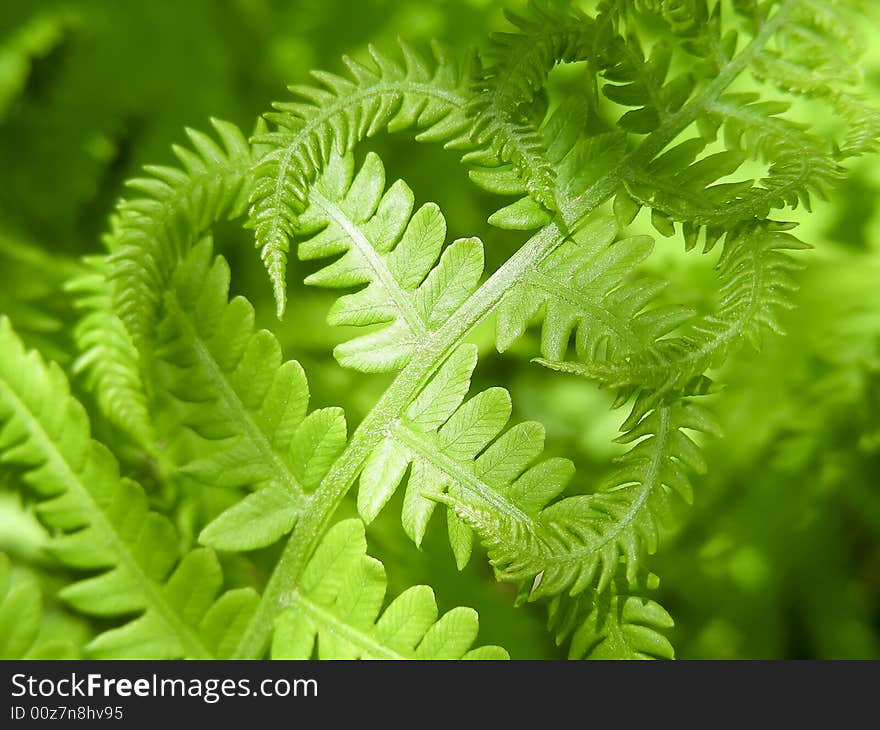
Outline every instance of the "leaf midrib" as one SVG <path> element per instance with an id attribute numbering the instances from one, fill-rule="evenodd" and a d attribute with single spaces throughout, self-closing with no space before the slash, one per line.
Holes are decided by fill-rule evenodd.
<path id="1" fill-rule="evenodd" d="M 332 630 L 334 634 L 338 634 L 373 658 L 377 658 L 393 660 L 405 660 L 409 658 L 400 654 L 378 642 L 369 634 L 352 626 L 322 606 L 314 602 L 298 590 L 294 590 L 291 596 L 291 603 L 302 610 L 312 618 Z"/>
<path id="2" fill-rule="evenodd" d="M 418 313 L 412 300 L 412 294 L 403 289 L 390 270 L 386 259 L 377 251 L 356 222 L 351 219 L 344 211 L 314 189 L 310 194 L 311 199 L 328 215 L 333 222 L 340 226 L 374 273 L 379 283 L 392 298 L 397 309 L 411 330 L 423 340 L 428 334 L 428 328 Z"/>
<path id="3" fill-rule="evenodd" d="M 398 443 L 415 452 L 422 458 L 447 475 L 458 485 L 485 504 L 495 509 L 507 519 L 520 525 L 531 534 L 536 533 L 537 527 L 533 519 L 507 498 L 499 491 L 477 476 L 473 468 L 473 461 L 466 465 L 458 462 L 446 454 L 439 448 L 439 444 L 427 434 L 417 430 L 404 421 L 400 421 L 392 430 L 392 436 Z"/>

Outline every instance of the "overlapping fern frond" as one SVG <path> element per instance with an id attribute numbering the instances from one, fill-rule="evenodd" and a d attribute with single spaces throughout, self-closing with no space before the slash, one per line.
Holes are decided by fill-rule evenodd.
<path id="1" fill-rule="evenodd" d="M 353 518 L 334 525 L 323 538 L 290 599 L 290 607 L 278 617 L 272 648 L 272 657 L 280 659 L 310 659 L 314 653 L 320 659 L 392 659 L 501 660 L 509 658 L 505 650 L 496 645 L 470 649 L 478 634 L 478 615 L 473 609 L 461 607 L 452 609 L 439 618 L 433 590 L 425 585 L 411 587 L 398 596 L 382 610 L 386 588 L 385 570 L 382 563 L 366 554 L 367 548 L 363 524 Z"/>
<path id="2" fill-rule="evenodd" d="M 512 412 L 509 394 L 502 388 L 490 388 L 465 401 L 477 355 L 472 347 L 462 346 L 451 356 L 366 461 L 360 479 L 358 506 L 363 519 L 371 522 L 399 487 L 406 484 L 401 517 L 404 529 L 416 543 L 420 543 L 437 501 L 448 504 L 448 536 L 460 568 L 469 561 L 476 531 L 501 580 L 534 581 L 531 596 L 554 595 L 569 590 L 573 595 L 593 586 L 606 587 L 624 557 L 629 574 L 637 570 L 645 553 L 655 552 L 661 528 L 670 524 L 674 499 L 693 501 L 689 473 L 706 469 L 699 447 L 683 430 L 717 434 L 717 426 L 706 411 L 691 401 L 668 402 L 644 394 L 636 401 L 619 440 L 624 443 L 637 442 L 619 461 L 615 471 L 594 493 L 558 499 L 574 475 L 574 466 L 566 459 L 537 460 L 543 450 L 544 428 L 537 422 L 520 423 L 503 433 Z"/>
<path id="3" fill-rule="evenodd" d="M 95 394 L 103 414 L 113 425 L 129 435 L 140 445 L 149 448 L 155 438 L 148 410 L 148 400 L 137 351 L 128 330 L 114 310 L 111 285 L 107 276 L 109 265 L 105 257 L 89 257 L 83 262 L 92 270 L 69 281 L 66 288 L 74 294 L 77 307 L 83 312 L 73 332 L 80 355 L 74 363 L 74 372 L 85 374 L 87 385 Z"/>
<path id="4" fill-rule="evenodd" d="M 555 171 L 545 152 L 545 144 L 539 131 L 533 107 L 545 86 L 548 74 L 556 64 L 580 61 L 593 55 L 598 33 L 596 27 L 601 24 L 577 9 L 532 1 L 525 14 L 504 13 L 516 31 L 493 34 L 488 61 L 475 85 L 477 93 L 470 105 L 470 112 L 474 117 L 472 136 L 494 158 L 515 168 L 524 188 L 536 202 L 552 210 L 557 204 L 554 190 Z"/>
<path id="5" fill-rule="evenodd" d="M 203 658 L 227 656 L 258 598 L 251 589 L 235 589 L 219 595 L 223 579 L 216 557 L 209 550 L 197 550 L 180 558 L 177 536 L 169 520 L 149 510 L 143 490 L 135 482 L 120 476 L 117 461 L 105 447 L 92 439 L 86 411 L 70 394 L 66 377 L 57 365 L 45 363 L 37 353 L 26 351 L 5 317 L 0 320 L 0 345 L 5 356 L 0 361 L 0 457 L 4 463 L 23 469 L 23 478 L 36 493 L 38 518 L 55 533 L 48 549 L 63 565 L 97 574 L 69 585 L 62 592 L 62 598 L 79 611 L 97 616 L 126 618 L 127 623 L 104 632 L 89 644 L 88 653 L 94 657 Z"/>
<path id="6" fill-rule="evenodd" d="M 282 362 L 280 345 L 269 331 L 254 329 L 254 309 L 244 297 L 229 298 L 230 270 L 223 257 L 212 258 L 210 240 L 197 245 L 177 269 L 163 305 L 164 314 L 157 331 L 158 384 L 176 405 L 170 438 L 183 427 L 197 434 L 200 444 L 195 460 L 183 465 L 184 472 L 206 484 L 229 489 L 246 488 L 253 492 L 213 520 L 199 535 L 202 543 L 221 550 L 250 550 L 271 544 L 291 530 L 307 499 L 346 446 L 346 422 L 341 408 L 323 408 L 307 413 L 309 394 L 305 373 L 297 361 Z"/>
<path id="7" fill-rule="evenodd" d="M 500 579 L 514 581 L 532 581 L 530 597 L 552 596 L 567 591 L 574 595 L 593 587 L 604 591 L 624 560 L 628 576 L 634 575 L 646 555 L 656 551 L 662 530 L 675 525 L 675 500 L 692 501 L 691 472 L 706 469 L 700 449 L 684 430 L 717 433 L 717 426 L 705 410 L 689 401 L 656 404 L 647 399 L 637 402 L 620 442 L 637 441 L 631 450 L 617 460 L 617 469 L 592 493 L 550 501 L 555 495 L 538 492 L 526 502 L 533 519 L 530 528 L 471 494 L 450 490 L 444 498 L 459 516 L 479 534 Z"/>
<path id="8" fill-rule="evenodd" d="M 205 134 L 191 129 L 186 131 L 195 150 L 175 145 L 173 149 L 182 167 L 150 166 L 145 169 L 149 176 L 130 180 L 129 186 L 143 195 L 119 201 L 104 242 L 110 253 L 105 259 L 91 258 L 85 262 L 91 270 L 71 280 L 66 287 L 75 294 L 78 307 L 84 312 L 74 332 L 80 354 L 75 370 L 84 372 L 103 412 L 112 423 L 132 435 L 143 448 L 151 449 L 153 438 L 148 415 L 148 369 L 142 359 L 149 359 L 162 297 L 178 265 L 192 247 L 216 221 L 242 214 L 247 198 L 247 180 L 252 163 L 251 148 L 239 129 L 230 123 L 215 119 L 211 121 L 222 143 L 222 147 Z"/>
<path id="9" fill-rule="evenodd" d="M 666 236 L 673 232 L 675 222 L 682 222 L 685 237 L 692 242 L 703 227 L 716 237 L 719 231 L 756 218 L 766 218 L 772 211 L 802 205 L 809 209 L 813 196 L 822 197 L 843 176 L 842 161 L 876 149 L 880 126 L 880 115 L 854 92 L 858 79 L 849 60 L 859 43 L 861 15 L 852 13 L 855 3 L 820 0 L 735 4 L 736 11 L 749 18 L 750 27 L 744 32 L 723 17 L 722 4 L 696 0 L 688 4 L 690 18 L 701 16 L 708 19 L 681 48 L 687 53 L 692 87 L 687 93 L 683 82 L 681 98 L 692 96 L 697 135 L 683 139 L 670 149 L 645 149 L 623 174 L 624 188 L 620 193 L 622 210 L 636 210 L 628 199 L 652 209 L 657 229 Z M 783 115 L 799 97 L 830 106 L 837 117 L 836 132 L 811 131 L 808 126 L 794 122 Z M 734 71 L 738 74 L 746 71 L 776 89 L 722 94 L 721 80 Z M 641 89 L 630 82 L 627 95 L 607 85 L 603 89 L 610 99 L 628 106 L 651 99 L 650 84 Z M 768 166 L 763 178 L 740 173 L 747 159 Z M 662 116 L 646 121 L 645 132 L 664 127 Z M 752 34 L 752 43 L 743 50 L 742 38 Z M 675 120 L 676 105 L 665 106 Z"/>
<path id="10" fill-rule="evenodd" d="M 114 311 L 124 324 L 138 348 L 144 348 L 151 339 L 161 298 L 178 263 L 215 222 L 242 214 L 250 191 L 248 181 L 253 160 L 251 146 L 235 125 L 214 118 L 212 124 L 223 146 L 202 132 L 188 128 L 187 133 L 193 149 L 177 145 L 172 148 L 182 167 L 150 166 L 145 168 L 147 176 L 130 180 L 128 186 L 142 195 L 121 200 L 117 206 L 105 244 L 110 252 L 108 276 L 112 293 Z"/>
<path id="11" fill-rule="evenodd" d="M 400 62 L 373 50 L 365 64 L 346 58 L 346 75 L 313 72 L 314 84 L 291 87 L 296 100 L 277 104 L 250 142 L 229 123 L 213 121 L 220 142 L 189 129 L 193 149 L 174 148 L 182 167 L 153 167 L 130 184 L 139 194 L 119 203 L 106 240 L 109 254 L 69 284 L 85 313 L 75 333 L 81 354 L 77 363 L 110 422 L 193 481 L 225 489 L 231 503 L 198 525 L 202 547 L 187 553 L 170 519 L 151 509 L 142 487 L 121 475 L 115 456 L 91 438 L 90 424 L 61 370 L 25 348 L 5 317 L 0 323 L 0 454 L 36 492 L 40 519 L 53 531 L 52 553 L 63 566 L 94 572 L 61 594 L 76 610 L 120 622 L 88 647 L 92 656 L 189 657 L 261 656 L 355 658 L 505 658 L 497 646 L 471 650 L 477 631 L 476 613 L 459 607 L 439 619 L 431 588 L 411 587 L 383 609 L 386 585 L 383 565 L 367 555 L 362 520 L 333 521 L 347 493 L 357 484 L 357 510 L 370 524 L 402 489 L 402 530 L 420 546 L 438 504 L 445 505 L 448 539 L 460 569 L 480 542 L 500 580 L 518 583 L 521 597 L 550 599 L 551 629 L 575 657 L 671 658 L 668 613 L 634 588 L 680 506 L 693 500 L 692 475 L 706 468 L 699 443 L 719 429 L 699 400 L 712 386 L 706 375 L 739 346 L 777 330 L 795 287 L 791 252 L 804 246 L 771 217 L 824 195 L 843 176 L 845 160 L 876 147 L 878 118 L 858 97 L 846 62 L 855 42 L 845 2 L 777 0 L 726 3 L 703 0 L 601 2 L 592 15 L 564 3 L 533 3 L 485 57 L 454 61 L 441 49 L 428 61 L 404 43 Z M 281 315 L 287 303 L 286 268 L 291 245 L 301 260 L 316 263 L 305 284 L 345 290 L 330 307 L 329 323 L 363 328 L 333 352 L 340 365 L 365 373 L 394 373 L 389 387 L 349 437 L 341 408 L 308 409 L 309 389 L 302 367 L 284 356 L 275 335 L 256 328 L 252 304 L 230 294 L 230 266 L 211 251 L 210 226 L 247 210 Z M 545 428 L 534 420 L 509 426 L 513 408 L 508 390 L 490 386 L 468 397 L 478 356 L 473 333 L 494 316 L 498 352 L 505 352 L 532 326 L 541 326 L 540 363 L 616 390 L 615 405 L 631 404 L 617 441 L 631 445 L 594 489 L 577 487 L 569 459 L 544 456 Z M 513 200 L 488 217 L 505 243 L 530 230 L 532 236 L 494 271 L 484 272 L 484 245 L 475 237 L 446 242 L 446 219 L 434 203 L 421 204 L 404 181 L 387 184 L 383 162 L 371 151 L 355 166 L 355 145 L 382 130 L 403 130 L 462 152 L 474 183 Z M 640 270 L 655 248 L 652 238 L 627 229 L 644 208 L 661 235 L 681 234 L 685 248 L 722 246 L 715 311 L 700 317 Z M 226 591 L 215 550 L 241 553 L 269 547 L 290 535 L 260 596 L 248 587 Z M 790 100 L 824 103 L 838 118 L 833 130 L 796 123 L 787 115 Z M 581 62 L 585 83 L 556 105 L 549 76 L 556 64 Z M 29 651 L 29 628 L 8 654 Z M 754 77 L 747 92 L 734 85 L 748 73 Z"/>
<path id="12" fill-rule="evenodd" d="M 662 632 L 673 626 L 672 616 L 656 601 L 634 594 L 623 581 L 612 583 L 608 590 L 600 594 L 582 594 L 575 597 L 557 596 L 550 601 L 548 625 L 558 644 L 569 642 L 569 659 L 674 659 L 674 649 Z"/>
<path id="13" fill-rule="evenodd" d="M 638 266 L 652 253 L 654 243 L 649 236 L 637 236 L 616 240 L 618 231 L 614 216 L 603 210 L 583 226 L 577 235 L 567 241 L 511 287 L 498 309 L 496 327 L 496 344 L 499 351 L 506 351 L 533 323 L 541 322 L 540 354 L 549 361 L 563 361 L 569 348 L 569 341 L 574 330 L 576 354 L 581 361 L 618 361 L 626 355 L 655 342 L 690 318 L 694 312 L 683 306 L 654 304 L 656 297 L 666 286 L 662 280 L 637 275 Z"/>
<path id="14" fill-rule="evenodd" d="M 284 312 L 286 298 L 286 259 L 298 216 L 307 206 L 309 188 L 334 153 L 343 157 L 359 141 L 385 128 L 392 131 L 416 128 L 418 140 L 440 142 L 450 147 L 466 146 L 468 121 L 464 111 L 469 92 L 473 59 L 460 63 L 454 61 L 439 47 L 435 47 L 435 58 L 429 63 L 407 44 L 401 44 L 402 64 L 372 49 L 369 66 L 345 57 L 348 75 L 343 76 L 322 72 L 312 73 L 318 85 L 290 87 L 298 101 L 277 103 L 267 118 L 277 128 L 255 138 L 255 142 L 267 148 L 256 169 L 257 181 L 251 199 L 250 218 L 274 289 L 279 314 Z"/>
<path id="15" fill-rule="evenodd" d="M 861 77 L 851 61 L 852 57 L 861 53 L 863 47 L 862 28 L 865 18 L 862 0 L 804 0 L 800 2 L 774 2 L 743 9 L 759 24 L 775 6 L 779 6 L 777 12 L 785 14 L 785 21 L 775 29 L 773 46 L 767 46 L 752 60 L 751 71 L 755 76 L 794 96 L 821 100 L 831 105 L 845 123 L 844 135 L 834 145 L 839 159 L 861 155 L 876 149 L 880 138 L 880 114 L 865 103 L 857 90 Z"/>
<path id="16" fill-rule="evenodd" d="M 585 358 L 582 362 L 541 359 L 537 361 L 552 369 L 582 375 L 610 387 L 678 390 L 711 367 L 719 366 L 728 355 L 745 341 L 757 349 L 767 332 L 783 333 L 780 314 L 792 306 L 792 294 L 798 288 L 793 274 L 803 266 L 787 252 L 808 248 L 789 232 L 789 224 L 750 224 L 728 233 L 717 269 L 719 299 L 716 312 L 690 321 L 681 335 L 653 341 L 643 349 L 634 349 L 615 359 Z"/>

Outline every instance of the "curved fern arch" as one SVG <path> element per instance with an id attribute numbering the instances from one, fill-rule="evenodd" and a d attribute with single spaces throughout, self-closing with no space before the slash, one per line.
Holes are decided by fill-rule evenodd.
<path id="1" fill-rule="evenodd" d="M 817 141 L 779 118 L 780 106 L 756 106 L 750 97 L 734 108 L 724 91 L 739 75 L 764 63 L 768 45 L 797 25 L 822 30 L 821 7 L 805 10 L 793 2 L 769 3 L 753 11 L 754 35 L 739 52 L 731 32 L 723 33 L 719 7 L 697 2 L 711 24 L 704 50 L 709 56 L 701 79 L 686 75 L 668 78 L 670 48 L 661 43 L 647 59 L 615 30 L 634 21 L 624 4 L 604 4 L 594 21 L 565 14 L 560 27 L 580 19 L 578 42 L 558 27 L 552 12 L 537 7 L 540 63 L 533 69 L 535 77 L 509 91 L 505 86 L 504 58 L 520 62 L 515 49 L 529 44 L 534 25 L 521 21 L 519 39 L 504 38 L 499 70 L 485 73 L 479 100 L 474 102 L 476 138 L 487 129 L 510 129 L 531 149 L 540 148 L 540 137 L 517 112 L 532 101 L 556 62 L 587 59 L 610 81 L 602 90 L 612 102 L 633 108 L 617 120 L 624 134 L 644 136 L 631 152 L 614 132 L 565 145 L 565 122 L 545 125 L 551 136 L 544 144 L 544 157 L 572 170 L 557 176 L 557 192 L 551 197 L 537 193 L 547 166 L 536 165 L 537 180 L 514 181 L 523 159 L 495 145 L 496 161 L 472 177 L 491 191 L 533 193 L 495 216 L 492 222 L 513 229 L 541 228 L 537 234 L 458 306 L 453 316 L 407 359 L 386 364 L 391 370 L 402 368 L 396 380 L 359 428 L 318 494 L 333 506 L 361 472 L 361 512 L 368 519 L 394 491 L 413 455 L 383 438 L 403 413 L 393 405 L 412 402 L 444 362 L 453 362 L 454 343 L 504 301 L 509 289 L 580 233 L 590 254 L 605 234 L 590 214 L 612 198 L 619 223 L 629 223 L 640 206 L 651 207 L 655 226 L 667 236 L 680 220 L 689 248 L 704 230 L 707 250 L 726 232 L 726 261 L 738 262 L 737 246 L 758 236 L 736 234 L 736 224 L 766 218 L 772 208 L 808 203 L 810 190 L 822 192 L 841 172 L 816 150 Z M 574 543 L 581 559 L 565 558 L 575 576 L 549 580 L 547 561 L 527 567 L 500 547 L 498 520 L 513 515 L 505 536 L 515 545 L 537 532 L 516 507 L 503 507 L 488 488 L 470 489 L 453 464 L 446 464 L 447 485 L 437 464 L 420 467 L 420 477 L 430 483 L 439 476 L 432 497 L 455 507 L 459 518 L 482 534 L 495 563 L 517 578 L 539 578 L 547 593 L 588 588 L 598 565 L 604 564 L 598 588 L 608 584 L 617 567 L 617 544 L 627 558 L 631 577 L 639 563 L 640 541 L 655 548 L 659 507 L 645 507 L 651 498 L 666 498 L 672 488 L 689 500 L 690 486 L 682 467 L 705 468 L 696 446 L 679 427 L 715 432 L 713 421 L 698 409 L 674 405 L 677 399 L 698 395 L 705 386 L 689 383 L 742 339 L 759 340 L 761 328 L 778 328 L 772 307 L 785 304 L 784 293 L 792 287 L 782 270 L 761 290 L 724 262 L 720 271 L 727 298 L 717 316 L 695 322 L 686 345 L 696 349 L 680 382 L 666 380 L 655 393 L 649 381 L 610 381 L 627 395 L 648 385 L 624 425 L 625 440 L 639 440 L 611 491 L 618 499 L 621 485 L 641 486 L 618 514 L 603 504 L 593 516 L 583 513 L 600 504 L 601 494 L 557 503 L 558 522 L 550 527 L 551 536 L 538 539 L 541 546 Z M 635 293 L 632 313 L 641 317 L 648 351 L 682 345 L 676 337 L 668 345 L 663 338 L 691 317 L 689 313 L 661 308 L 645 311 L 654 291 L 647 285 Z M 602 280 L 601 273 L 621 261 L 631 269 L 637 245 L 626 254 L 609 247 L 618 255 L 595 256 L 583 280 L 614 296 L 625 289 L 614 276 Z M 697 157 L 719 124 L 707 124 L 695 140 L 667 150 L 667 146 L 694 122 L 703 117 L 725 124 L 729 152 L 707 157 Z M 715 184 L 739 167 L 748 155 L 775 160 L 765 183 Z M 665 169 L 685 168 L 673 182 L 678 190 L 694 190 L 685 213 L 663 202 Z M 352 310 L 339 320 L 355 324 L 392 318 L 386 308 L 368 314 L 366 301 L 352 302 L 353 295 L 339 311 Z M 292 582 L 311 550 L 293 535 L 281 577 Z M 403 522 L 417 539 L 430 508 L 423 495 L 411 498 Z M 597 177 L 582 174 L 577 163 L 606 142 L 607 171 Z M 467 560 L 470 538 L 465 527 L 450 520 L 450 536 L 459 564 Z M 370 276 L 346 278 L 348 251 L 322 280 L 347 285 L 370 282 Z M 296 528 L 321 535 L 334 508 L 326 508 Z M 787 268 L 771 255 L 755 264 L 755 281 L 762 281 L 765 273 Z M 590 548 L 595 524 L 611 515 L 612 528 Z M 348 248 L 308 244 L 308 256 L 341 253 Z M 695 201 L 703 194 L 722 214 L 707 219 Z M 793 239 L 769 238 L 768 252 L 801 246 Z M 649 198 L 638 195 L 642 166 L 651 171 Z M 498 427 L 479 436 L 477 452 L 497 435 Z M 876 123 L 876 116 L 860 111 L 857 127 Z M 582 349 L 591 353 L 609 345 L 590 343 L 589 334 Z M 487 397 L 490 414 L 506 407 Z M 673 35 L 682 31 L 675 18 L 667 18 Z M 625 53 L 609 59 L 608 48 L 622 47 Z M 834 29 L 825 34 L 830 47 L 838 36 Z M 358 294 L 367 301 L 373 284 Z M 625 349 L 624 362 L 632 361 L 632 350 Z M 469 159 L 488 159 L 485 150 Z M 671 424 L 673 412 L 683 421 Z M 610 554 L 601 546 L 616 545 Z M 783 136 L 795 139 L 786 147 Z"/>
<path id="2" fill-rule="evenodd" d="M 460 568 L 481 542 L 499 579 L 516 583 L 524 600 L 549 599 L 551 631 L 571 640 L 571 656 L 672 656 L 662 632 L 672 621 L 659 605 L 638 595 L 657 582 L 643 570 L 679 500 L 693 500 L 692 475 L 707 468 L 693 433 L 718 435 L 718 427 L 699 399 L 714 387 L 706 375 L 744 341 L 757 346 L 790 303 L 796 262 L 789 252 L 805 247 L 773 215 L 809 202 L 842 177 L 844 160 L 876 147 L 878 119 L 839 72 L 839 45 L 855 34 L 838 2 L 781 0 L 735 5 L 733 18 L 722 16 L 722 2 L 656 3 L 603 1 L 593 15 L 557 4 L 533 4 L 484 58 L 453 59 L 438 46 L 430 61 L 403 43 L 400 62 L 371 49 L 366 64 L 345 58 L 346 75 L 313 72 L 314 84 L 290 87 L 295 100 L 276 104 L 250 140 L 230 123 L 213 120 L 214 136 L 187 129 L 191 146 L 173 148 L 181 167 L 151 167 L 130 185 L 138 194 L 119 203 L 106 238 L 108 255 L 92 262 L 93 272 L 72 284 L 86 312 L 77 331 L 81 359 L 105 416 L 175 473 L 242 493 L 240 499 L 201 529 L 199 549 L 178 555 L 171 523 L 147 508 L 142 488 L 120 477 L 115 460 L 94 440 L 59 371 L 37 361 L 38 384 L 21 382 L 13 368 L 0 371 L 0 414 L 9 425 L 0 443 L 37 483 L 33 470 L 52 475 L 53 487 L 41 493 L 43 521 L 65 533 L 59 552 L 69 565 L 107 571 L 69 588 L 68 599 L 87 613 L 139 618 L 95 640 L 97 653 L 253 657 L 310 655 L 315 643 L 326 656 L 426 656 L 460 625 L 456 656 L 501 657 L 497 648 L 471 650 L 477 619 L 464 609 L 436 620 L 436 606 L 420 586 L 404 593 L 382 612 L 383 567 L 367 555 L 362 530 L 403 488 L 402 528 L 418 546 L 438 505 L 445 506 L 450 546 Z M 390 386 L 351 433 L 341 408 L 308 409 L 308 380 L 299 363 L 284 360 L 274 335 L 255 328 L 253 307 L 242 297 L 229 298 L 230 268 L 212 249 L 209 231 L 219 220 L 246 216 L 270 279 L 279 317 L 287 305 L 286 265 L 290 251 L 321 264 L 304 284 L 344 290 L 329 310 L 330 324 L 367 328 L 334 350 L 339 365 L 366 373 L 393 373 Z M 618 440 L 631 445 L 607 480 L 591 490 L 576 488 L 571 461 L 541 457 L 546 432 L 539 422 L 508 424 L 514 407 L 504 387 L 469 393 L 477 357 L 468 335 L 490 316 L 495 318 L 495 346 L 502 354 L 532 326 L 541 330 L 537 363 L 613 389 L 617 406 L 630 405 Z M 404 131 L 462 153 L 474 184 L 515 200 L 490 215 L 489 222 L 527 240 L 495 271 L 486 271 L 482 243 L 473 237 L 447 242 L 444 215 L 431 203 L 419 206 L 405 181 L 388 182 L 382 162 L 374 153 L 355 165 L 356 146 L 381 130 Z M 657 233 L 709 251 L 721 241 L 717 311 L 701 314 L 677 305 L 658 280 L 639 273 L 656 243 L 630 227 L 643 209 Z M 242 552 L 287 541 L 261 595 L 249 589 L 224 592 L 215 551 Z M 785 118 L 786 98 L 818 99 L 840 114 L 846 127 L 839 143 L 829 142 Z M 555 65 L 583 61 L 586 87 L 549 110 L 542 98 Z M 193 446 L 186 456 L 157 448 L 154 415 L 159 401 L 172 402 L 170 436 Z M 58 435 L 56 419 L 39 422 L 42 402 L 62 401 L 86 460 Z M 417 605 L 421 626 L 406 643 L 388 638 L 407 600 Z M 180 586 L 200 573 L 204 590 L 199 610 L 183 604 Z M 343 498 L 356 487 L 360 520 L 332 524 Z M 111 509 L 120 493 L 145 523 L 136 531 Z M 103 604 L 106 587 L 134 587 L 130 604 Z M 29 358 L 3 319 L 0 334 L 22 363 Z M 100 536 L 114 546 L 92 565 L 84 555 Z M 754 94 L 733 93 L 730 86 L 749 73 L 760 85 Z M 748 160 L 768 166 L 763 178 L 742 177 Z M 331 570 L 357 572 L 361 596 Z M 149 563 L 147 547 L 162 555 L 161 566 Z M 76 520 L 61 515 L 72 504 Z"/>

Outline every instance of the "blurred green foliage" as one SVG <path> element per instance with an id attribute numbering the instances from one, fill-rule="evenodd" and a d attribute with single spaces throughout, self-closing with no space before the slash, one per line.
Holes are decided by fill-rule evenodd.
<path id="1" fill-rule="evenodd" d="M 706 444 L 710 473 L 696 481 L 696 508 L 652 565 L 663 578 L 658 598 L 676 619 L 673 640 L 680 658 L 880 657 L 880 204 L 880 175 L 875 160 L 866 160 L 798 232 L 813 245 L 796 307 L 787 317 L 788 336 L 769 340 L 761 354 L 743 352 L 727 364 L 727 388 L 715 398 L 726 438 Z M 0 314 L 8 314 L 29 343 L 55 359 L 69 363 L 76 312 L 63 282 L 83 268 L 79 257 L 101 251 L 100 237 L 123 183 L 144 164 L 170 162 L 169 141 L 181 141 L 183 126 L 205 128 L 210 115 L 227 119 L 246 129 L 287 84 L 306 80 L 308 68 L 338 69 L 341 54 L 363 55 L 369 42 L 390 51 L 398 34 L 423 45 L 433 38 L 460 49 L 480 42 L 503 22 L 499 6 L 486 0 L 231 0 L 221 3 L 208 0 L 7 0 L 0 4 Z M 387 563 L 391 594 L 417 582 L 433 584 L 442 609 L 464 604 L 479 609 L 484 643 L 503 643 L 514 658 L 563 656 L 544 630 L 544 615 L 534 605 L 511 611 L 511 588 L 496 583 L 484 562 L 475 561 L 461 574 L 455 570 L 438 525 L 432 525 L 422 551 L 416 553 L 402 535 L 392 506 L 370 529 L 371 552 Z M 215 235 L 233 267 L 233 290 L 248 294 L 262 321 L 279 335 L 287 357 L 299 358 L 310 375 L 314 406 L 343 404 L 352 423 L 363 417 L 388 380 L 341 370 L 329 354 L 344 334 L 323 325 L 331 294 L 296 291 L 295 311 L 278 324 L 261 264 L 246 231 L 222 226 Z M 590 475 L 606 470 L 621 414 L 608 408 L 611 397 L 580 380 L 539 369 L 524 356 L 497 357 L 486 338 L 479 386 L 507 382 L 519 411 L 514 415 L 544 422 L 556 448 Z M 379 151 L 392 178 L 405 178 L 421 201 L 437 201 L 446 214 L 452 236 L 481 235 L 492 267 L 516 248 L 518 238 L 486 226 L 482 197 L 454 156 L 383 135 L 365 148 Z M 8 490 L 0 492 L 0 549 L 13 557 L 15 580 L 40 582 L 51 617 L 42 630 L 70 637 L 89 629 L 82 619 L 69 617 L 51 597 L 63 579 L 41 556 L 42 529 Z M 675 239 L 660 242 L 669 250 L 654 263 L 677 281 L 679 301 L 711 300 L 713 287 L 707 258 L 684 253 Z M 869 37 L 868 78 L 870 92 L 880 99 L 880 22 Z M 291 261 L 292 288 L 310 269 Z M 82 382 L 76 394 L 90 402 Z"/>

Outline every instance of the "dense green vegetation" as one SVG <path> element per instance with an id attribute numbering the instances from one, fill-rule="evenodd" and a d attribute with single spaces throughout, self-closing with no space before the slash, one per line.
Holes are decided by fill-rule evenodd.
<path id="1" fill-rule="evenodd" d="M 876 171 L 880 118 L 880 19 L 871 4 L 850 0 L 628 0 L 518 4 L 508 16 L 485 0 L 151 2 L 16 0 L 0 4 L 0 657 L 289 658 L 879 658 L 880 654 L 880 178 Z"/>

